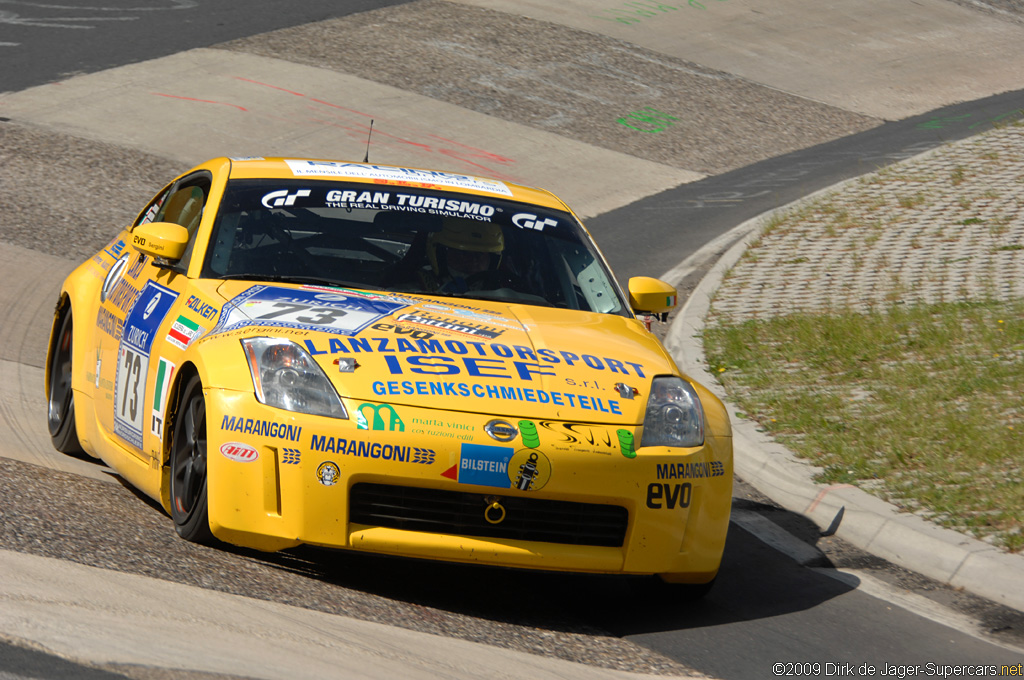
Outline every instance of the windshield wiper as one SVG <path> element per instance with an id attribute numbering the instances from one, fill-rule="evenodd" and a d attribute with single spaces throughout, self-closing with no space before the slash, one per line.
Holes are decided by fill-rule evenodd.
<path id="1" fill-rule="evenodd" d="M 220 277 L 225 280 L 262 281 L 286 283 L 324 285 L 337 287 L 352 286 L 358 285 L 346 282 L 338 281 L 322 277 L 266 274 L 234 274 L 224 275 Z"/>
<path id="2" fill-rule="evenodd" d="M 482 300 L 538 306 L 555 307 L 552 303 L 539 296 L 517 292 L 510 289 L 496 289 L 494 290 L 478 290 L 462 292 L 438 292 L 421 293 L 426 296 L 445 297 Z"/>

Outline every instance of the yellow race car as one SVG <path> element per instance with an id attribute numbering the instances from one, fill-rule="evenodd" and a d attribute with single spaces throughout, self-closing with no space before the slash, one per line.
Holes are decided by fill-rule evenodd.
<path id="1" fill-rule="evenodd" d="M 218 541 L 270 551 L 308 544 L 412 557 L 535 569 L 661 576 L 666 581 L 707 588 L 719 570 L 730 514 L 733 465 L 730 422 L 720 400 L 685 376 L 638 315 L 662 315 L 676 305 L 676 290 L 655 278 L 637 277 L 623 293 L 573 211 L 548 192 L 498 181 L 444 172 L 339 161 L 279 158 L 217 158 L 182 175 L 157 194 L 131 225 L 65 279 L 56 307 L 46 365 L 49 430 L 57 450 L 97 456 L 166 509 L 183 539 L 208 543 Z"/>

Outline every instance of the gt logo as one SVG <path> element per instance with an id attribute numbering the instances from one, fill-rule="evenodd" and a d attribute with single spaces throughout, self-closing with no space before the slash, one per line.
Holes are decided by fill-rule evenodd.
<path id="1" fill-rule="evenodd" d="M 557 221 L 549 218 L 539 219 L 538 216 L 528 213 L 518 213 L 512 217 L 512 221 L 515 226 L 525 229 L 531 229 L 539 231 L 543 230 L 545 226 L 557 226 Z"/>
<path id="2" fill-rule="evenodd" d="M 268 193 L 261 200 L 262 205 L 267 208 L 274 208 L 284 206 L 292 206 L 297 198 L 302 197 L 308 197 L 312 191 L 307 189 L 298 190 L 293 194 L 289 194 L 288 190 L 280 190 Z"/>
<path id="3" fill-rule="evenodd" d="M 646 506 L 652 509 L 659 509 L 663 508 L 672 509 L 676 507 L 685 508 L 690 506 L 692 493 L 692 486 L 689 482 L 676 485 L 657 483 L 648 484 Z"/>

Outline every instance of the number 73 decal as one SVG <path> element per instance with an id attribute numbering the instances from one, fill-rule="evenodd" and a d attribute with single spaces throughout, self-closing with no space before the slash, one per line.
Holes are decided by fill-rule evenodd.
<path id="1" fill-rule="evenodd" d="M 150 361 L 150 353 L 157 330 L 168 313 L 178 294 L 171 290 L 153 282 L 148 282 L 135 303 L 125 322 L 118 354 L 118 362 L 114 398 L 114 433 L 138 449 L 142 450 L 142 430 L 146 412 L 144 404 Z"/>

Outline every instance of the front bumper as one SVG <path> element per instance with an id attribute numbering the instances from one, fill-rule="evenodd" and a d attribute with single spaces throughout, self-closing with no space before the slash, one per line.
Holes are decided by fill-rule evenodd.
<path id="1" fill-rule="evenodd" d="M 507 419 L 520 430 L 512 441 L 501 443 L 486 434 L 483 427 L 493 416 L 377 404 L 346 403 L 352 418 L 341 420 L 286 412 L 259 404 L 252 394 L 211 388 L 206 394 L 210 523 L 215 536 L 226 542 L 263 550 L 279 550 L 303 543 L 404 556 L 511 567 L 603 573 L 662 574 L 671 580 L 698 583 L 709 581 L 718 571 L 728 526 L 733 474 L 731 437 L 709 434 L 703 447 L 693 449 L 643 448 L 633 451 L 630 442 L 639 440 L 639 429 L 600 425 Z M 239 450 L 233 443 L 256 450 L 258 457 L 230 455 Z"/>

